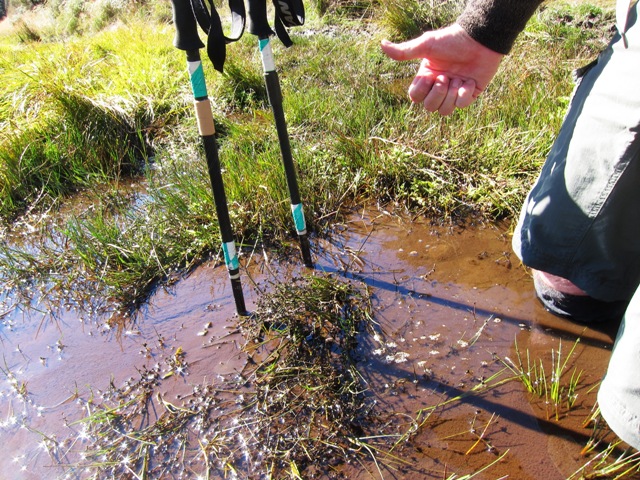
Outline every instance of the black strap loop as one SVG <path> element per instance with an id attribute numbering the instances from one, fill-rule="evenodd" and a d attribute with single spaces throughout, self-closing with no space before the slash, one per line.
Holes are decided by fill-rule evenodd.
<path id="1" fill-rule="evenodd" d="M 273 2 L 279 17 L 285 27 L 304 26 L 305 16 L 304 4 L 302 0 L 273 0 Z"/>
<path id="2" fill-rule="evenodd" d="M 207 44 L 207 53 L 216 70 L 223 72 L 223 68 L 226 57 L 226 44 L 239 40 L 244 32 L 246 16 L 245 8 L 243 0 L 229 0 L 228 2 L 231 13 L 232 24 L 231 27 L 231 36 L 226 36 L 223 31 L 221 20 L 213 4 L 213 0 L 208 0 L 210 7 L 208 9 L 203 0 L 191 0 L 194 15 L 201 29 L 208 35 Z"/>
<path id="3" fill-rule="evenodd" d="M 244 32 L 246 20 L 246 13 L 244 0 L 228 0 L 229 8 L 231 12 L 231 32 L 229 37 L 225 35 L 219 15 L 216 10 L 212 0 L 208 0 L 209 7 L 205 4 L 205 0 L 189 0 L 198 25 L 207 35 L 207 53 L 215 69 L 222 72 L 226 58 L 226 45 L 239 40 Z M 305 20 L 305 12 L 302 0 L 273 0 L 275 15 L 274 25 L 276 34 L 286 47 L 290 47 L 293 43 L 286 28 L 303 25 Z M 270 30 L 265 20 L 266 29 Z"/>
<path id="4" fill-rule="evenodd" d="M 287 28 L 297 26 L 303 26 L 305 19 L 305 15 L 304 6 L 302 0 L 272 0 L 275 8 L 275 15 L 274 26 L 276 34 L 281 41 L 286 47 L 290 47 L 293 43 L 287 31 Z"/>

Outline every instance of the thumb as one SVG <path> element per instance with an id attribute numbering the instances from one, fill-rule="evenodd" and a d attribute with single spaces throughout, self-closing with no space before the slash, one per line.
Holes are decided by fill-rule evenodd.
<path id="1" fill-rule="evenodd" d="M 393 43 L 387 40 L 381 40 L 381 49 L 391 59 L 400 61 L 407 60 L 420 59 L 425 57 L 427 49 L 427 45 L 429 38 L 428 32 L 421 36 L 405 42 L 397 43 Z"/>

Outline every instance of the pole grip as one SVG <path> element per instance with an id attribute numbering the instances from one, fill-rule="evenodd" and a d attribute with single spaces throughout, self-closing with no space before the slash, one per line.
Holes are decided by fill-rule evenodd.
<path id="1" fill-rule="evenodd" d="M 196 19 L 189 0 L 171 0 L 173 12 L 173 19 L 176 30 L 176 34 L 174 40 L 174 46 L 181 50 L 188 51 L 199 50 L 205 46 L 198 35 Z"/>
<path id="2" fill-rule="evenodd" d="M 269 25 L 267 17 L 267 7 L 266 0 L 248 0 L 247 10 L 248 22 L 248 32 L 261 38 L 266 38 L 275 34 Z"/>

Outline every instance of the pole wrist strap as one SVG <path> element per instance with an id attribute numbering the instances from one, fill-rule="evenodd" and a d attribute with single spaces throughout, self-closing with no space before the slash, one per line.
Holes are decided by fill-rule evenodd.
<path id="1" fill-rule="evenodd" d="M 231 33 L 229 37 L 224 34 L 220 17 L 216 10 L 212 0 L 208 0 L 210 8 L 207 7 L 203 0 L 191 0 L 194 15 L 200 27 L 207 35 L 207 53 L 209 58 L 212 62 L 215 69 L 222 72 L 226 57 L 226 44 L 239 40 L 244 32 L 246 17 L 246 13 L 243 0 L 228 0 L 228 4 L 231 11 Z"/>
<path id="2" fill-rule="evenodd" d="M 275 15 L 274 28 L 277 36 L 286 47 L 290 47 L 293 43 L 287 31 L 288 27 L 303 26 L 305 19 L 305 12 L 302 0 L 272 0 L 275 8 Z"/>

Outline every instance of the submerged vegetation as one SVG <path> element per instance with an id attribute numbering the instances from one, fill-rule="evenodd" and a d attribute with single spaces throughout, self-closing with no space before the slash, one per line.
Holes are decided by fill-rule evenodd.
<path id="1" fill-rule="evenodd" d="M 221 261 L 220 236 L 205 165 L 195 126 L 183 54 L 172 46 L 174 33 L 169 1 L 12 1 L 0 37 L 0 320 L 15 310 L 74 308 L 92 320 L 111 322 L 134 313 L 158 285 L 169 285 L 204 260 Z M 405 93 L 416 64 L 391 62 L 377 48 L 381 38 L 401 40 L 455 20 L 462 2 L 402 0 L 317 0 L 308 6 L 307 26 L 291 32 L 296 45 L 288 50 L 274 42 L 288 124 L 308 223 L 315 236 L 325 235 L 357 202 L 371 202 L 443 220 L 478 213 L 489 219 L 513 218 L 559 127 L 572 89 L 571 70 L 591 60 L 610 38 L 613 12 L 594 6 L 545 5 L 532 20 L 492 84 L 475 105 L 444 119 L 410 104 Z M 253 315 L 239 321 L 249 362 L 233 382 L 195 384 L 191 393 L 173 402 L 156 391 L 164 380 L 188 374 L 188 353 L 179 348 L 163 352 L 162 360 L 123 384 L 80 400 L 85 418 L 69 425 L 77 434 L 63 441 L 40 433 L 51 460 L 69 473 L 87 472 L 87 478 L 223 478 L 313 478 L 355 463 L 372 472 L 412 472 L 417 466 L 404 459 L 403 451 L 443 408 L 517 380 L 546 403 L 547 420 L 560 421 L 574 406 L 582 377 L 578 369 L 567 379 L 577 341 L 567 355 L 560 346 L 552 351 L 549 376 L 542 361 L 516 350 L 517 360 L 495 360 L 500 368 L 473 387 L 407 417 L 381 410 L 358 369 L 364 336 L 379 334 L 367 289 L 326 275 L 293 279 L 266 292 Z M 294 237 L 277 141 L 253 37 L 248 34 L 230 47 L 224 76 L 205 65 L 232 224 L 243 254 L 260 245 L 288 252 Z M 606 478 L 638 472 L 637 452 L 616 457 L 621 446 L 612 442 L 572 478 Z M 465 457 L 483 446 L 492 451 L 488 433 L 497 420 L 493 416 L 482 426 L 459 434 L 473 438 Z M 28 399 L 28 386 L 6 365 L 1 370 L 19 398 Z M 484 472 L 460 476 L 445 470 L 444 479 L 472 478 Z M 503 451 L 487 468 L 502 461 Z"/>
<path id="2" fill-rule="evenodd" d="M 510 450 L 503 445 L 493 446 L 492 435 L 501 428 L 495 412 L 485 421 L 477 410 L 465 429 L 441 440 L 462 439 L 468 444 L 461 453 L 466 459 L 482 449 L 491 455 L 484 466 L 469 474 L 456 474 L 454 466 L 436 474 L 411 461 L 417 436 L 443 422 L 442 412 L 474 398 L 489 397 L 503 386 L 525 381 L 530 374 L 514 367 L 509 360 L 496 358 L 494 373 L 456 396 L 441 397 L 424 393 L 435 402 L 412 415 L 389 410 L 365 379 L 363 356 L 367 354 L 367 337 L 389 345 L 384 330 L 375 322 L 372 301 L 367 286 L 324 274 L 294 278 L 272 286 L 260 298 L 253 315 L 236 323 L 244 340 L 241 349 L 247 360 L 243 369 L 234 375 L 189 382 L 190 392 L 173 396 L 161 393 L 164 381 L 187 378 L 192 368 L 189 351 L 169 346 L 167 340 L 158 334 L 153 346 L 146 347 L 155 364 L 141 368 L 118 387 L 112 379 L 105 390 L 92 389 L 88 398 L 74 391 L 66 401 L 75 401 L 84 413 L 80 419 L 66 423 L 67 437 L 54 436 L 24 425 L 38 438 L 52 465 L 65 478 L 274 478 L 351 478 L 350 471 L 368 471 L 372 478 L 443 478 L 450 480 L 484 478 L 506 458 Z M 640 469 L 638 453 L 626 448 L 606 427 L 596 407 L 583 426 L 593 426 L 588 443 L 583 447 L 584 465 L 568 478 L 633 478 Z M 569 380 L 562 374 L 573 362 L 577 340 L 565 358 L 553 348 L 550 354 L 552 377 L 537 376 L 536 383 L 549 384 L 547 391 L 570 392 L 583 387 L 573 375 Z M 11 383 L 17 399 L 30 404 L 28 387 L 5 365 L 0 371 Z M 544 400 L 558 413 L 558 403 L 550 392 Z M 542 367 L 549 359 L 536 358 L 531 363 Z M 428 385 L 428 379 L 415 380 L 414 384 Z M 569 392 L 557 398 L 569 399 Z"/>
<path id="3" fill-rule="evenodd" d="M 201 478 L 262 478 L 264 472 L 270 472 L 271 478 L 291 478 L 336 467 L 354 459 L 379 456 L 375 444 L 382 422 L 374 416 L 375 403 L 368 399 L 356 368 L 357 336 L 373 327 L 368 299 L 352 287 L 328 278 L 314 277 L 279 286 L 262 298 L 253 316 L 246 318 L 241 327 L 245 332 L 244 350 L 251 360 L 234 382 L 199 384 L 177 404 L 153 393 L 158 384 L 170 376 L 188 374 L 188 358 L 182 350 L 168 353 L 163 366 L 140 372 L 140 378 L 128 381 L 122 389 L 113 386 L 99 398 L 85 403 L 86 417 L 71 426 L 78 432 L 62 459 L 63 467 L 71 472 L 81 471 L 88 465 L 98 478 L 161 478 L 165 475 L 189 474 Z M 156 416 L 156 420 L 148 423 L 144 419 Z"/>
<path id="4" fill-rule="evenodd" d="M 398 435 L 383 435 L 381 431 L 388 416 L 377 409 L 357 371 L 357 336 L 373 329 L 369 299 L 354 288 L 330 278 L 294 279 L 292 287 L 281 285 L 263 297 L 254 314 L 241 325 L 246 339 L 243 349 L 251 360 L 234 381 L 197 383 L 189 394 L 178 397 L 178 402 L 163 397 L 156 389 L 169 377 L 189 375 L 190 364 L 187 353 L 180 349 L 165 351 L 164 338 L 156 339 L 164 358 L 152 367 L 140 370 L 137 378 L 131 377 L 118 388 L 112 381 L 105 391 L 96 390 L 86 401 L 75 394 L 69 398 L 81 404 L 85 412 L 83 418 L 67 425 L 73 433 L 66 439 L 59 439 L 34 430 L 56 468 L 74 476 L 88 473 L 87 478 L 258 478 L 269 472 L 269 478 L 308 478 L 309 474 L 338 468 L 354 461 L 365 461 L 404 464 L 388 447 Z M 1 372 L 11 380 L 17 394 L 26 401 L 29 393 L 9 370 Z"/>

